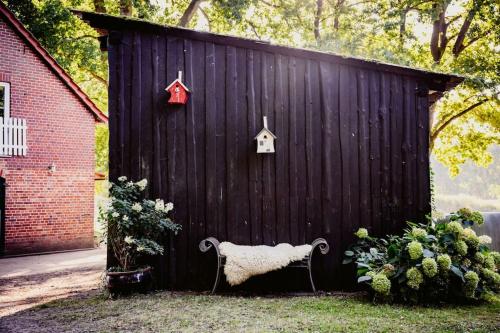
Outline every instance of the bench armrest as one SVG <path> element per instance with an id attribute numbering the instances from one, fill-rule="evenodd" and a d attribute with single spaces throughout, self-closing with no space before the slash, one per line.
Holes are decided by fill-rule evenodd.
<path id="1" fill-rule="evenodd" d="M 202 252 L 206 252 L 212 247 L 214 247 L 218 255 L 219 255 L 219 251 L 218 246 L 219 248 L 220 243 L 216 238 L 212 237 L 208 237 L 200 242 L 199 244 L 199 248 Z"/>
<path id="2" fill-rule="evenodd" d="M 318 238 L 314 240 L 311 245 L 312 246 L 311 251 L 311 257 L 316 247 L 320 247 L 319 248 L 322 254 L 327 254 L 329 251 L 329 246 L 327 242 L 324 238 Z"/>

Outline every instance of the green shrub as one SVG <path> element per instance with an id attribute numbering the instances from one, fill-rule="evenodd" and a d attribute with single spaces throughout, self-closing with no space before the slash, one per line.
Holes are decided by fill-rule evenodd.
<path id="1" fill-rule="evenodd" d="M 374 299 L 419 303 L 466 302 L 489 299 L 500 292 L 500 275 L 498 271 L 500 263 L 500 253 L 490 251 L 491 238 L 485 235 L 477 236 L 470 226 L 482 223 L 482 215 L 464 208 L 445 218 L 431 221 L 427 224 L 408 223 L 409 228 L 405 229 L 402 236 L 389 236 L 385 238 L 371 237 L 366 229 L 357 231 L 358 241 L 345 252 L 344 264 L 356 263 L 358 282 L 367 285 L 372 292 Z"/>
<path id="2" fill-rule="evenodd" d="M 108 206 L 100 210 L 100 219 L 105 229 L 105 238 L 109 243 L 120 267 L 113 267 L 114 271 L 127 271 L 137 268 L 138 259 L 142 256 L 163 254 L 164 249 L 160 242 L 162 238 L 169 232 L 177 233 L 181 226 L 173 222 L 168 216 L 173 209 L 173 203 L 165 203 L 160 198 L 154 201 L 143 198 L 143 193 L 147 186 L 147 179 L 136 182 L 129 181 L 123 176 L 118 178 L 118 183 L 110 183 L 110 201 Z"/>

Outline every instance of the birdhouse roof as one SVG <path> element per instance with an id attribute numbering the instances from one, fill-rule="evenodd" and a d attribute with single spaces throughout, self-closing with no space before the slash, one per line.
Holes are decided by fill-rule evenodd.
<path id="1" fill-rule="evenodd" d="M 190 91 L 182 82 L 182 81 L 177 78 L 178 79 L 176 79 L 169 85 L 164 89 L 168 91 L 175 83 L 179 83 L 187 92 L 191 92 Z"/>
<path id="2" fill-rule="evenodd" d="M 255 140 L 262 134 L 264 134 L 264 132 L 270 135 L 275 139 L 277 138 L 268 128 L 264 128 L 255 136 L 254 140 Z"/>

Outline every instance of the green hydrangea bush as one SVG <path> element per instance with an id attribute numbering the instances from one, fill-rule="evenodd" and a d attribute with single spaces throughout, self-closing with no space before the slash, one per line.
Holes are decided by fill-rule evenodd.
<path id="1" fill-rule="evenodd" d="M 118 177 L 118 183 L 110 183 L 110 200 L 108 206 L 100 209 L 100 220 L 105 228 L 105 238 L 109 243 L 120 267 L 113 267 L 111 271 L 128 271 L 138 268 L 138 259 L 142 256 L 163 254 L 164 249 L 160 241 L 168 232 L 177 233 L 182 226 L 173 222 L 168 216 L 173 209 L 173 203 L 166 203 L 160 199 L 153 200 L 145 199 L 143 193 L 147 186 L 147 179 L 136 182 L 128 181 L 126 176 Z"/>
<path id="2" fill-rule="evenodd" d="M 478 236 L 471 227 L 475 224 L 483 224 L 482 214 L 463 208 L 443 219 L 430 220 L 428 224 L 409 223 L 402 236 L 388 236 L 387 239 L 371 237 L 366 229 L 361 228 L 355 234 L 359 240 L 345 252 L 344 264 L 356 263 L 358 282 L 367 285 L 376 301 L 387 301 L 421 303 L 471 302 L 488 299 L 497 298 L 500 291 L 500 275 L 498 271 L 500 264 L 500 254 L 490 250 L 491 239 L 488 235 Z"/>

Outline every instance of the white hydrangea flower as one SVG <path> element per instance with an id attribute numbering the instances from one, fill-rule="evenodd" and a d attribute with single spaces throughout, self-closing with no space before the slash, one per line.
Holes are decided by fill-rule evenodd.
<path id="1" fill-rule="evenodd" d="M 117 212 L 113 212 L 112 214 L 112 218 L 113 216 L 115 218 L 120 216 L 121 215 Z"/>
<path id="2" fill-rule="evenodd" d="M 131 208 L 133 208 L 131 209 L 137 212 L 141 212 L 142 211 L 142 207 L 140 203 L 134 203 Z"/>
<path id="3" fill-rule="evenodd" d="M 107 200 L 102 203 L 102 209 L 107 212 L 112 212 L 113 210 L 113 208 L 111 200 Z"/>
<path id="4" fill-rule="evenodd" d="M 146 188 L 147 184 L 147 178 L 146 180 L 145 178 L 135 184 L 139 187 L 139 189 L 142 191 Z"/>
<path id="5" fill-rule="evenodd" d="M 470 228 L 465 228 L 463 232 L 463 235 L 467 237 L 471 237 L 476 236 L 476 234 L 474 230 Z"/>
<path id="6" fill-rule="evenodd" d="M 127 177 L 126 176 L 122 176 L 117 179 L 121 182 L 123 182 L 127 180 Z"/>
<path id="7" fill-rule="evenodd" d="M 138 246 L 137 249 L 138 252 L 141 252 L 145 250 L 145 247 L 143 246 Z"/>
<path id="8" fill-rule="evenodd" d="M 126 187 L 133 187 L 134 185 L 135 184 L 131 181 L 129 181 L 128 183 L 127 181 Z"/>
<path id="9" fill-rule="evenodd" d="M 174 206 L 173 203 L 170 202 L 166 204 L 165 207 L 164 211 L 167 213 L 172 210 L 173 210 Z"/>
<path id="10" fill-rule="evenodd" d="M 124 221 L 128 221 L 129 219 L 130 218 L 126 215 L 124 215 L 123 218 Z"/>
<path id="11" fill-rule="evenodd" d="M 485 235 L 481 235 L 480 237 L 479 235 L 479 240 L 480 244 L 491 244 L 492 242 L 492 240 L 490 236 Z"/>
<path id="12" fill-rule="evenodd" d="M 134 241 L 132 237 L 130 236 L 126 236 L 124 239 L 125 243 L 130 244 Z"/>
<path id="13" fill-rule="evenodd" d="M 164 201 L 160 199 L 157 199 L 155 203 L 155 210 L 158 211 L 164 211 L 165 207 Z"/>

